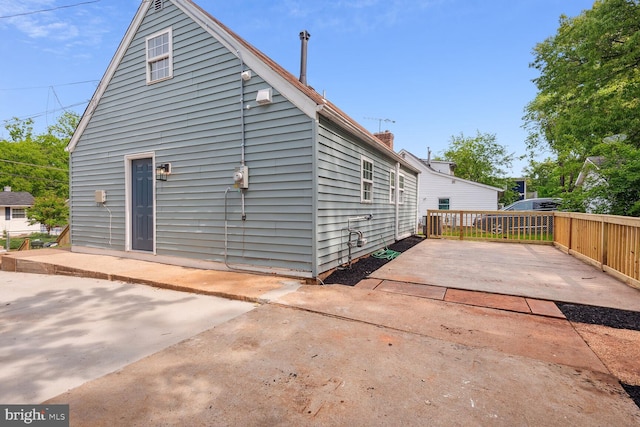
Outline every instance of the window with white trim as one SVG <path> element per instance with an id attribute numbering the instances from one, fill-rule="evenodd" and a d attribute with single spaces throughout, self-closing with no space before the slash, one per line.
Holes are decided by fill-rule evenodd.
<path id="1" fill-rule="evenodd" d="M 147 79 L 147 83 L 149 84 L 172 78 L 173 74 L 172 53 L 172 30 L 170 28 L 161 32 L 152 35 L 146 38 L 146 55 L 147 69 L 146 73 Z"/>
<path id="2" fill-rule="evenodd" d="M 449 210 L 450 208 L 450 199 L 448 198 L 439 198 L 438 201 L 438 209 L 441 210 Z"/>
<path id="3" fill-rule="evenodd" d="M 373 168 L 374 164 L 373 161 L 363 156 L 361 159 L 361 203 L 371 203 L 373 200 Z"/>
<path id="4" fill-rule="evenodd" d="M 405 196 L 404 192 L 405 188 L 405 175 L 401 174 L 399 174 L 398 181 L 398 194 L 399 204 L 403 204 L 405 200 Z"/>
<path id="5" fill-rule="evenodd" d="M 395 193 L 396 189 L 395 178 L 395 170 L 390 170 L 389 191 L 389 202 L 391 203 L 395 203 Z"/>
<path id="6" fill-rule="evenodd" d="M 23 208 L 13 208 L 12 211 L 12 217 L 15 219 L 21 219 L 26 218 L 26 210 Z"/>

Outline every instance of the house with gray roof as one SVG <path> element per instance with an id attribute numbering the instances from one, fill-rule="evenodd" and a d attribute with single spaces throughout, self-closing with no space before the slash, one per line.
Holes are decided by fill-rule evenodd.
<path id="1" fill-rule="evenodd" d="M 8 185 L 0 194 L 0 210 L 5 214 L 0 217 L 0 229 L 5 235 L 8 231 L 12 235 L 22 235 L 40 231 L 40 224 L 30 225 L 26 214 L 26 209 L 33 206 L 34 198 L 29 192 L 14 192 Z"/>
<path id="2" fill-rule="evenodd" d="M 306 84 L 302 71 L 299 80 L 190 0 L 159 0 L 142 2 L 70 141 L 70 215 L 72 251 L 111 255 L 199 267 L 278 273 L 315 279 L 359 256 L 363 256 L 416 232 L 417 186 L 418 170 L 394 152 L 388 141 L 379 139 Z"/>

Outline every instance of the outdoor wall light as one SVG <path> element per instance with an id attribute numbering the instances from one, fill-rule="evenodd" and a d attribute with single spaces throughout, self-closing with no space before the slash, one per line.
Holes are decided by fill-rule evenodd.
<path id="1" fill-rule="evenodd" d="M 171 164 L 169 163 L 163 163 L 158 165 L 157 165 L 155 170 L 156 174 L 156 180 L 159 181 L 166 181 L 169 174 L 171 174 Z"/>

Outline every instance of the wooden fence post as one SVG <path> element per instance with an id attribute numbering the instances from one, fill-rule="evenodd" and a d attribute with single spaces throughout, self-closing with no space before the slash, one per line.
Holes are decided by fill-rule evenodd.
<path id="1" fill-rule="evenodd" d="M 603 215 L 601 225 L 602 228 L 601 233 L 601 257 L 600 261 L 601 265 L 601 270 L 604 271 L 608 261 L 608 222 L 605 221 L 605 217 Z"/>

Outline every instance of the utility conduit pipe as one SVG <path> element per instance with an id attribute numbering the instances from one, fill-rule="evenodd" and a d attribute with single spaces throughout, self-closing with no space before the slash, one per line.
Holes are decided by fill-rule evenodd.
<path id="1" fill-rule="evenodd" d="M 356 221 L 371 220 L 373 215 L 369 214 L 364 216 L 352 217 L 348 218 L 348 222 L 346 231 L 349 233 L 348 238 L 347 247 L 348 245 L 348 263 L 350 268 L 352 264 L 352 249 L 354 246 L 361 247 L 365 245 L 367 241 L 363 234 L 361 230 L 353 229 L 351 227 L 351 221 Z M 355 244 L 352 239 L 353 234 L 357 236 Z"/>

